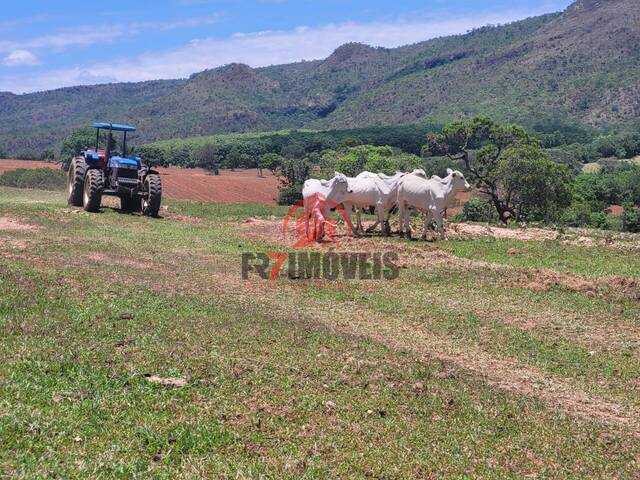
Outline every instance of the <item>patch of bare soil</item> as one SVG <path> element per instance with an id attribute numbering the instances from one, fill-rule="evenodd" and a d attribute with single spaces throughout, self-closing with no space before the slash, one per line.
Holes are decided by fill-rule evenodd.
<path id="1" fill-rule="evenodd" d="M 456 223 L 450 223 L 448 233 L 449 238 L 472 238 L 486 236 L 496 238 L 513 239 L 527 241 L 531 241 L 554 240 L 558 238 L 558 232 L 552 230 L 537 228 L 523 228 L 515 229 L 495 227 L 474 224 Z"/>
<path id="2" fill-rule="evenodd" d="M 197 225 L 202 223 L 202 219 L 195 217 L 184 215 L 179 214 L 171 211 L 168 206 L 162 206 L 160 212 L 161 217 L 165 219 L 173 222 L 182 223 L 190 225 Z"/>
<path id="3" fill-rule="evenodd" d="M 187 385 L 187 380 L 183 378 L 171 377 L 163 377 L 156 375 L 149 375 L 145 377 L 147 381 L 158 384 L 163 386 L 179 388 L 179 387 L 183 387 Z"/>
<path id="4" fill-rule="evenodd" d="M 38 229 L 38 227 L 24 223 L 20 222 L 19 220 L 6 217 L 0 217 L 0 231 L 5 231 L 26 232 L 33 231 Z"/>
<path id="5" fill-rule="evenodd" d="M 157 267 L 154 264 L 140 260 L 122 256 L 117 256 L 109 254 L 104 254 L 96 252 L 93 252 L 84 256 L 84 258 L 98 263 L 110 265 L 115 265 L 131 267 L 142 269 L 154 270 Z"/>
<path id="6" fill-rule="evenodd" d="M 31 244 L 31 242 L 27 240 L 7 239 L 3 239 L 0 243 L 0 247 L 5 248 L 9 250 L 25 250 L 29 248 Z"/>
<path id="7" fill-rule="evenodd" d="M 266 241 L 273 244 L 285 246 L 292 245 L 295 241 L 295 227 L 293 222 L 286 231 L 286 239 L 284 238 L 283 227 L 283 223 L 282 219 L 270 218 L 254 218 L 252 217 L 245 220 L 240 226 L 245 236 L 251 239 Z"/>

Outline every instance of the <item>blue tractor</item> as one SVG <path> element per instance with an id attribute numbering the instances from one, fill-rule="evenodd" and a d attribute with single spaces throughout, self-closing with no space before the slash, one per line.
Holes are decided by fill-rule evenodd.
<path id="1" fill-rule="evenodd" d="M 160 209 L 162 193 L 162 187 L 159 173 L 149 168 L 139 156 L 127 155 L 127 133 L 136 131 L 135 127 L 108 123 L 95 123 L 96 135 L 96 148 L 86 147 L 79 156 L 72 159 L 68 173 L 68 204 L 83 208 L 90 213 L 99 211 L 103 194 L 120 197 L 121 209 L 128 212 L 138 212 L 151 217 L 157 217 Z M 123 132 L 123 137 L 120 152 L 114 139 L 113 132 Z M 100 149 L 101 130 L 106 131 L 106 142 L 104 149 Z"/>

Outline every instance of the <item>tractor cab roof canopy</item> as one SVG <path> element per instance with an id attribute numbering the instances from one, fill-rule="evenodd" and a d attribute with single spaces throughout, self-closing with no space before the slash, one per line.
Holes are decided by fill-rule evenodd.
<path id="1" fill-rule="evenodd" d="M 136 131 L 136 128 L 131 126 L 118 124 L 103 123 L 99 122 L 94 124 L 94 128 L 99 129 L 105 129 L 114 131 L 127 132 L 131 132 Z"/>

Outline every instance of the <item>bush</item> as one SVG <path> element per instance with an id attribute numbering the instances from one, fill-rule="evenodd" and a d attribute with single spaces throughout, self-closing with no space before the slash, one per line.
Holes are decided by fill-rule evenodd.
<path id="1" fill-rule="evenodd" d="M 439 176 L 443 178 L 447 176 L 447 169 L 459 170 L 463 170 L 464 167 L 461 161 L 454 161 L 447 157 L 440 157 L 424 156 L 423 161 L 423 167 L 428 177 L 435 175 Z"/>
<path id="2" fill-rule="evenodd" d="M 622 227 L 623 231 L 635 233 L 640 233 L 640 208 L 630 204 L 626 204 L 624 208 L 624 212 L 622 216 Z"/>
<path id="3" fill-rule="evenodd" d="M 565 226 L 572 227 L 585 227 L 590 225 L 592 212 L 590 206 L 585 203 L 574 203 L 569 208 L 565 209 L 560 217 L 560 223 Z"/>
<path id="4" fill-rule="evenodd" d="M 0 177 L 0 185 L 4 186 L 29 189 L 52 190 L 65 190 L 66 186 L 66 174 L 61 170 L 55 170 L 44 168 L 38 169 L 20 169 L 4 172 Z"/>
<path id="5" fill-rule="evenodd" d="M 366 170 L 371 172 L 392 175 L 399 171 L 411 171 L 417 168 L 422 168 L 422 163 L 420 158 L 414 155 L 403 152 L 396 148 L 388 146 L 361 145 L 337 151 L 329 150 L 323 152 L 320 163 L 322 174 L 326 176 L 332 175 L 336 170 L 350 177 L 354 177 Z"/>
<path id="6" fill-rule="evenodd" d="M 89 127 L 85 127 L 75 130 L 63 140 L 60 153 L 60 160 L 66 169 L 68 167 L 72 158 L 80 154 L 81 150 L 90 146 L 95 146 L 96 138 L 96 133 L 94 129 Z M 102 130 L 100 140 L 105 141 L 104 131 Z"/>
<path id="7" fill-rule="evenodd" d="M 592 227 L 599 229 L 606 230 L 610 230 L 611 226 L 607 215 L 603 212 L 595 212 L 590 215 L 590 220 L 589 222 Z"/>
<path id="8" fill-rule="evenodd" d="M 281 186 L 278 190 L 278 194 L 277 201 L 278 205 L 294 205 L 302 200 L 302 184 L 297 184 L 295 185 L 287 185 Z"/>
<path id="9" fill-rule="evenodd" d="M 465 203 L 461 215 L 462 221 L 479 222 L 490 222 L 497 221 L 498 219 L 495 207 L 488 201 L 480 199 L 471 199 Z"/>
<path id="10" fill-rule="evenodd" d="M 304 182 L 310 177 L 311 165 L 307 160 L 298 161 L 284 158 L 276 173 L 279 179 L 278 196 L 278 205 L 292 205 L 302 200 L 302 190 Z"/>

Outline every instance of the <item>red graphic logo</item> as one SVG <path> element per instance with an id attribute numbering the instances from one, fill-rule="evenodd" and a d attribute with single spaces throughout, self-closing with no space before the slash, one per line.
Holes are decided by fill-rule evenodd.
<path id="1" fill-rule="evenodd" d="M 342 205 L 332 201 L 327 201 L 324 195 L 320 193 L 316 193 L 311 197 L 292 206 L 285 216 L 282 229 L 283 239 L 287 241 L 287 231 L 291 223 L 295 221 L 295 243 L 291 246 L 295 249 L 303 249 L 316 244 L 328 247 L 340 248 L 341 244 L 338 240 L 338 228 L 336 220 L 329 215 L 330 211 L 334 210 L 341 215 L 347 227 L 347 235 L 351 235 L 352 225 Z M 271 280 L 277 279 L 283 266 L 289 258 L 289 254 L 285 252 L 269 252 L 268 257 L 275 262 L 271 270 Z"/>
<path id="2" fill-rule="evenodd" d="M 295 221 L 295 241 L 293 248 L 298 249 L 305 248 L 317 243 L 321 243 L 325 246 L 333 245 L 338 249 L 341 245 L 337 238 L 337 222 L 328 214 L 332 210 L 338 211 L 347 226 L 347 235 L 351 234 L 352 224 L 342 205 L 332 201 L 328 201 L 322 193 L 316 193 L 311 197 L 294 205 L 286 214 L 283 224 L 283 239 L 287 240 L 287 230 L 293 217 Z"/>

